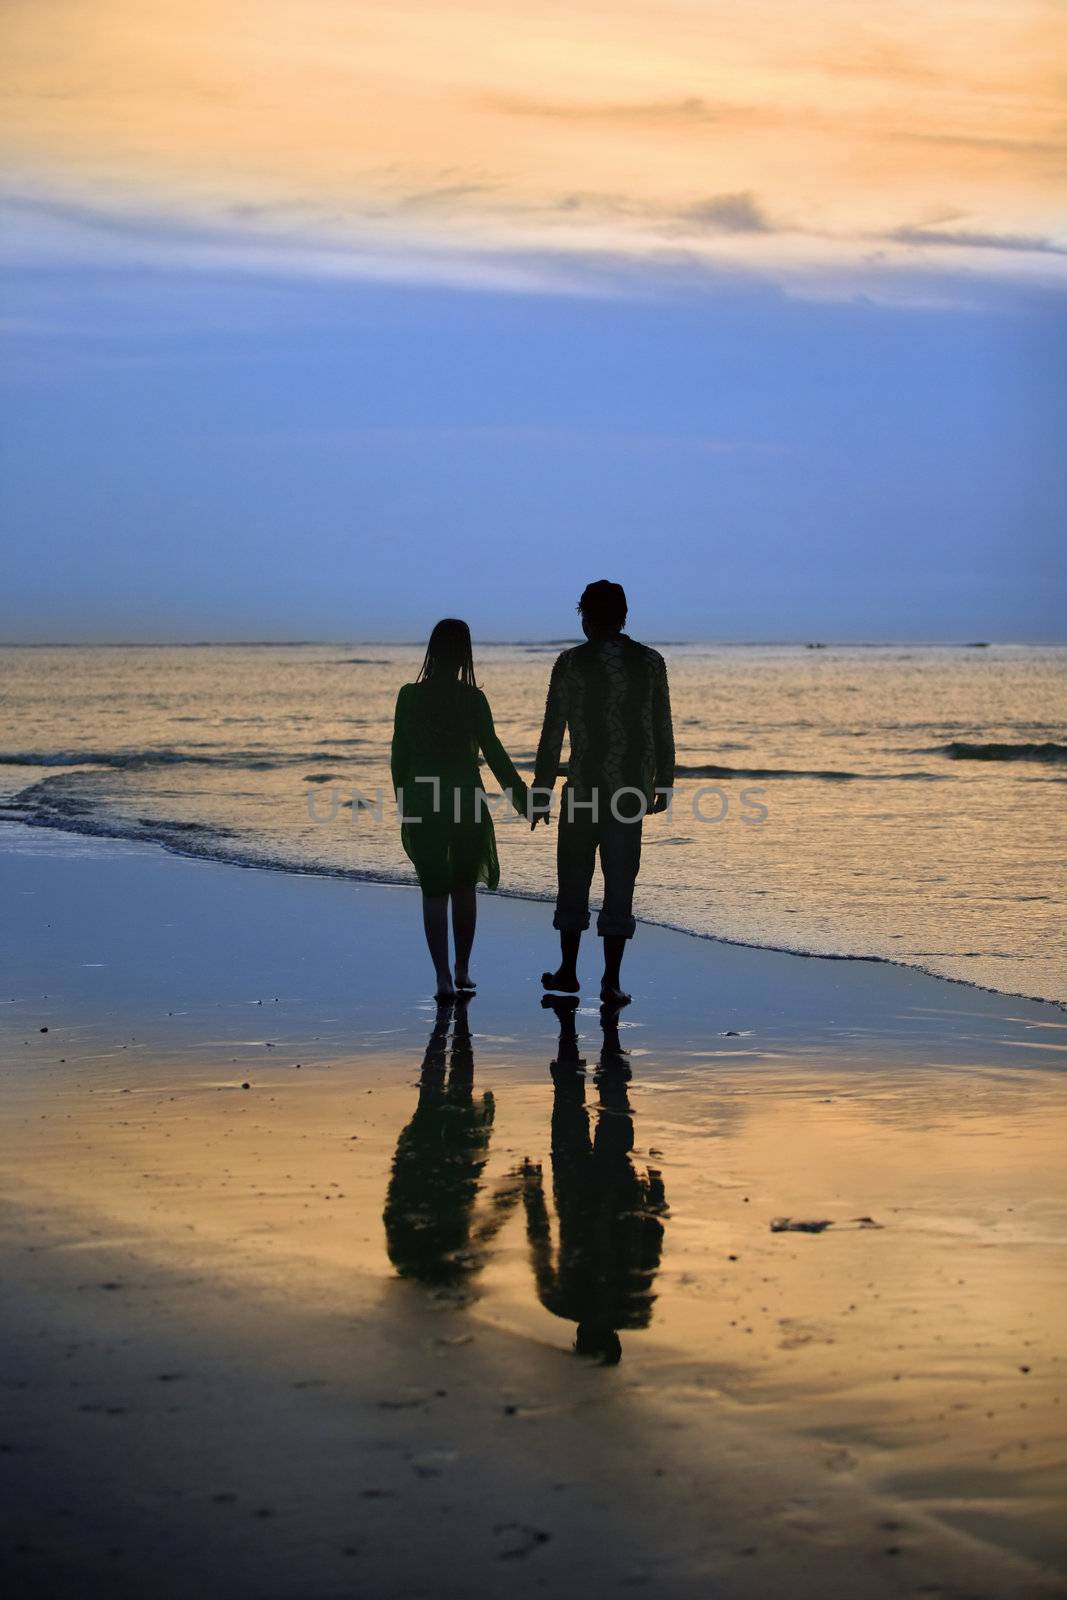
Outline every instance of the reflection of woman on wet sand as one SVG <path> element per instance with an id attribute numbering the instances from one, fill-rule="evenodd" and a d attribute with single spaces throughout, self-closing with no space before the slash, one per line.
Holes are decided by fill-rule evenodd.
<path id="1" fill-rule="evenodd" d="M 388 1254 L 399 1275 L 442 1289 L 461 1290 L 483 1263 L 485 1250 L 518 1199 L 517 1179 L 513 1174 L 494 1192 L 487 1209 L 479 1214 L 477 1204 L 494 1115 L 494 1100 L 488 1090 L 476 1104 L 473 1094 L 473 1054 L 466 1004 L 439 1006 L 422 1065 L 417 1108 L 398 1140 L 384 1212 Z M 455 1017 L 449 1051 L 449 1023 Z"/>
<path id="2" fill-rule="evenodd" d="M 618 1329 L 648 1327 L 654 1297 L 653 1282 L 660 1263 L 666 1206 L 660 1173 L 639 1174 L 630 1157 L 635 1133 L 627 1091 L 630 1069 L 619 1043 L 617 1015 L 601 1011 L 604 1039 L 596 1080 L 600 1101 L 595 1131 L 591 1140 L 575 1023 L 575 1001 L 551 1001 L 560 1021 L 559 1050 L 552 1067 L 555 1090 L 552 1120 L 552 1176 L 559 1237 L 555 1262 L 541 1168 L 527 1161 L 523 1166 L 523 1192 L 530 1254 L 540 1300 L 553 1314 L 577 1322 L 576 1350 L 614 1364 L 622 1357 Z"/>

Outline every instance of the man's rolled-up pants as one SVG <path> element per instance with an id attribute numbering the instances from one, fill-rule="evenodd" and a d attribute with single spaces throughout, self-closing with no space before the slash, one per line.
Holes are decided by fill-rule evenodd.
<path id="1" fill-rule="evenodd" d="M 559 931 L 585 931 L 590 925 L 589 897 L 598 850 L 604 883 L 603 903 L 597 919 L 598 935 L 632 938 L 636 927 L 632 907 L 635 882 L 641 862 L 642 815 L 626 816 L 625 800 L 630 810 L 635 810 L 635 796 L 624 794 L 615 809 L 623 813 L 624 821 L 613 813 L 609 791 L 573 791 L 568 784 L 562 792 L 557 835 L 557 862 L 558 890 L 553 925 Z"/>

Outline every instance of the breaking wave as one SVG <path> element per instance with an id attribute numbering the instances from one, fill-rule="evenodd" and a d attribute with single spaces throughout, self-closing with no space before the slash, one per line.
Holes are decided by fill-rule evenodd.
<path id="1" fill-rule="evenodd" d="M 867 773 L 839 770 L 815 770 L 726 766 L 712 764 L 675 766 L 675 778 L 738 779 L 769 780 L 776 779 L 810 780 L 832 782 L 897 781 L 946 781 L 948 775 L 914 771 L 892 773 L 876 772 Z"/>
<path id="2" fill-rule="evenodd" d="M 265 755 L 255 750 L 208 753 L 161 748 L 111 751 L 89 750 L 85 751 L 65 750 L 38 752 L 0 752 L 0 766 L 53 768 L 100 767 L 118 770 L 141 770 L 158 766 L 168 767 L 183 765 L 266 771 L 293 766 L 343 761 L 344 755 L 318 750 Z M 357 745 L 365 742 L 357 739 L 323 741 L 335 745 Z"/>
<path id="3" fill-rule="evenodd" d="M 974 743 L 962 741 L 952 741 L 946 744 L 913 753 L 936 754 L 955 760 L 998 762 L 1019 762 L 1023 761 L 1059 765 L 1067 764 L 1067 745 L 1051 741 L 1036 743 Z"/>

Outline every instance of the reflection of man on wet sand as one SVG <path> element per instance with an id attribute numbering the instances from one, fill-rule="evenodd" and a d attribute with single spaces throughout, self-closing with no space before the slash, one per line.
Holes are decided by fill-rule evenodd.
<path id="1" fill-rule="evenodd" d="M 595 1131 L 591 1139 L 575 1022 L 576 1001 L 557 999 L 548 1002 L 561 1021 L 558 1055 L 551 1067 L 555 1090 L 552 1120 L 552 1161 L 553 1195 L 558 1223 L 558 1247 L 553 1261 L 551 1230 L 540 1165 L 523 1163 L 523 1194 L 530 1254 L 539 1296 L 548 1311 L 577 1323 L 576 1349 L 611 1364 L 621 1359 L 620 1329 L 648 1327 L 651 1316 L 654 1278 L 661 1259 L 666 1204 L 661 1176 L 654 1169 L 641 1176 L 631 1159 L 635 1131 L 626 1087 L 631 1072 L 619 1043 L 617 1013 L 601 1012 L 605 1039 L 595 1080 L 600 1095 Z"/>
<path id="2" fill-rule="evenodd" d="M 389 1256 L 399 1275 L 442 1289 L 461 1290 L 484 1263 L 485 1250 L 517 1202 L 519 1190 L 515 1175 L 509 1175 L 493 1194 L 487 1207 L 479 1212 L 478 1201 L 494 1116 L 494 1099 L 488 1090 L 476 1104 L 473 1094 L 473 1051 L 465 1003 L 440 1005 L 423 1060 L 416 1111 L 399 1137 L 383 1214 Z M 449 1023 L 456 1015 L 449 1052 Z"/>

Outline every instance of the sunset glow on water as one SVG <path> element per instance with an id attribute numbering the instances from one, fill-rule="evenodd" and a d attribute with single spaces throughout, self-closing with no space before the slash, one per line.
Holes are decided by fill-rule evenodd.
<path id="1" fill-rule="evenodd" d="M 1012 993 L 1066 999 L 1064 785 L 1067 780 L 1067 674 L 1062 650 L 877 648 L 873 649 L 667 647 L 679 759 L 674 813 L 647 822 L 637 914 L 696 933 L 810 952 L 878 956 Z M 257 864 L 413 881 L 399 841 L 387 765 L 396 690 L 416 673 L 421 652 L 411 647 L 356 645 L 237 649 L 9 651 L 5 656 L 7 695 L 0 725 L 0 769 L 14 814 L 58 826 L 160 839 L 182 851 Z M 553 648 L 497 645 L 479 652 L 480 673 L 505 745 L 520 768 L 531 769 Z M 554 832 L 530 831 L 500 812 L 501 889 L 546 898 L 553 894 Z"/>

